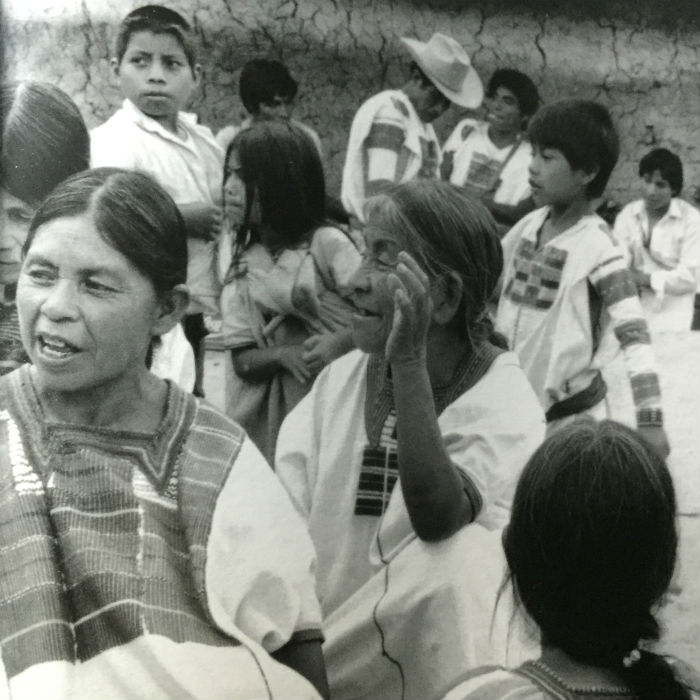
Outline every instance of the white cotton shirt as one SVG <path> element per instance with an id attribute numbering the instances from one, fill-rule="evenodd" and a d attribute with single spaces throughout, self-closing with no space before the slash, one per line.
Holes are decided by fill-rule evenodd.
<path id="1" fill-rule="evenodd" d="M 700 280 L 700 212 L 688 202 L 678 198 L 672 198 L 667 212 L 655 225 L 649 235 L 649 220 L 643 200 L 637 200 L 627 205 L 617 216 L 614 227 L 614 234 L 618 242 L 627 252 L 631 268 L 650 274 L 651 289 L 642 290 L 641 300 L 652 332 L 689 330 L 693 312 L 693 296 Z"/>
<path id="2" fill-rule="evenodd" d="M 499 149 L 488 136 L 489 122 L 466 119 L 459 122 L 443 146 L 443 158 L 451 157 L 453 161 L 450 182 L 482 193 L 488 190 L 497 173 L 500 181 L 494 195 L 494 202 L 513 206 L 530 195 L 529 168 L 532 158 L 532 149 L 529 142 L 522 140 L 518 143 L 513 154 L 500 172 L 501 167 L 513 148 L 512 144 Z"/>
<path id="3" fill-rule="evenodd" d="M 143 113 L 127 98 L 119 110 L 105 122 L 91 131 L 91 163 L 93 167 L 109 166 L 142 171 L 155 179 L 172 197 L 177 205 L 196 203 L 221 206 L 222 200 L 223 168 L 224 153 L 209 128 L 198 124 L 196 115 L 180 112 L 177 121 L 178 135 L 174 134 Z M 214 274 L 215 242 L 188 238 L 189 263 L 187 280 L 192 300 L 188 312 L 218 314 L 218 290 Z"/>
<path id="4" fill-rule="evenodd" d="M 379 540 L 384 559 L 398 553 L 415 535 L 411 526 L 399 483 L 394 488 L 386 511 L 381 518 L 354 514 L 363 450 L 368 441 L 365 425 L 365 403 L 368 355 L 358 350 L 346 355 L 332 363 L 319 375 L 311 391 L 288 415 L 279 433 L 275 463 L 277 472 L 297 508 L 307 522 L 317 553 L 317 590 L 325 617 L 368 580 L 379 567 L 376 549 Z M 544 435 L 545 426 L 543 412 L 513 353 L 506 352 L 498 356 L 484 376 L 441 413 L 438 422 L 449 457 L 469 478 L 480 494 L 484 506 L 475 521 L 489 529 L 499 528 L 507 522 L 514 489 L 521 469 Z"/>

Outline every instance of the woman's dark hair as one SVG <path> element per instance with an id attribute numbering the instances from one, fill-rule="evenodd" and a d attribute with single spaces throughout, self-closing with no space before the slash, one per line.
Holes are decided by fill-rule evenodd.
<path id="1" fill-rule="evenodd" d="M 613 421 L 598 422 L 584 417 L 552 434 L 534 453 L 523 470 L 515 492 L 510 523 L 504 535 L 504 547 L 516 596 L 541 630 L 542 646 L 559 648 L 578 662 L 611 669 L 621 675 L 639 698 L 688 698 L 684 689 L 675 679 L 670 667 L 663 658 L 642 650 L 637 662 L 625 667 L 622 660 L 644 640 L 657 640 L 660 630 L 652 612 L 671 582 L 676 560 L 677 536 L 675 520 L 676 504 L 672 479 L 663 459 L 634 430 Z"/>
<path id="2" fill-rule="evenodd" d="M 456 318 L 458 332 L 474 345 L 486 339 L 504 348 L 505 340 L 493 331 L 493 325 L 487 311 L 487 303 L 493 292 L 501 274 L 503 263 L 502 249 L 493 217 L 483 204 L 449 183 L 434 180 L 419 179 L 398 185 L 394 185 L 367 201 L 366 218 L 368 225 L 391 232 L 404 243 L 406 249 L 432 279 L 449 272 L 456 272 L 462 280 L 462 298 Z"/>
<path id="3" fill-rule="evenodd" d="M 78 108 L 67 94 L 55 86 L 47 83 L 29 81 L 4 84 L 0 87 L 0 117 L 2 121 L 2 140 L 0 144 L 0 186 L 14 196 L 33 207 L 37 206 L 52 189 L 67 177 L 89 168 L 90 148 L 89 134 Z"/>
<path id="4" fill-rule="evenodd" d="M 640 160 L 638 172 L 640 176 L 651 175 L 655 172 L 658 171 L 663 179 L 669 183 L 673 196 L 677 196 L 681 191 L 683 187 L 683 167 L 680 158 L 673 152 L 665 148 L 658 148 L 649 152 Z"/>
<path id="5" fill-rule="evenodd" d="M 271 104 L 276 97 L 291 101 L 297 95 L 298 83 L 291 75 L 285 65 L 279 61 L 270 59 L 259 58 L 250 60 L 244 65 L 239 78 L 239 94 L 244 107 L 250 114 L 255 115 L 259 112 L 261 104 Z"/>
<path id="6" fill-rule="evenodd" d="M 486 96 L 490 98 L 494 96 L 499 87 L 504 87 L 511 91 L 517 99 L 520 111 L 523 117 L 530 117 L 536 112 L 540 104 L 540 99 L 538 91 L 532 80 L 525 74 L 517 70 L 505 68 L 507 69 L 497 69 L 492 75 L 488 83 L 486 91 Z"/>
<path id="7" fill-rule="evenodd" d="M 586 193 L 589 200 L 602 195 L 619 156 L 619 140 L 609 112 L 603 105 L 592 101 L 575 99 L 566 99 L 545 105 L 533 116 L 528 129 L 528 140 L 540 149 L 551 148 L 560 151 L 573 169 L 596 174 L 586 187 Z"/>
<path id="8" fill-rule="evenodd" d="M 234 150 L 238 157 L 239 175 L 246 187 L 246 210 L 243 224 L 240 230 L 238 243 L 245 245 L 249 236 L 251 210 L 255 200 L 259 203 L 262 224 L 269 227 L 284 245 L 291 247 L 298 245 L 325 220 L 325 184 L 323 168 L 317 148 L 304 132 L 286 120 L 268 120 L 254 123 L 239 132 L 227 149 L 224 176 L 224 182 L 229 174 L 229 159 Z"/>
<path id="9" fill-rule="evenodd" d="M 176 285 L 185 283 L 187 274 L 187 241 L 184 220 L 170 195 L 150 177 L 142 173 L 114 168 L 98 168 L 80 173 L 63 182 L 46 198 L 33 217 L 23 251 L 26 256 L 37 230 L 43 225 L 56 219 L 75 216 L 87 212 L 91 213 L 98 232 L 107 243 L 127 258 L 152 284 L 157 294 L 167 293 Z"/>

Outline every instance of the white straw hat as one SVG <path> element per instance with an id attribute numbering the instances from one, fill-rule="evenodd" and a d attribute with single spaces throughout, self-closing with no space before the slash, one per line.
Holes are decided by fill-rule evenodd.
<path id="1" fill-rule="evenodd" d="M 416 39 L 401 37 L 402 41 L 417 64 L 440 92 L 452 102 L 463 107 L 473 109 L 479 107 L 483 99 L 483 85 L 477 73 L 471 64 L 469 56 L 460 44 L 451 37 L 435 32 L 428 42 L 422 42 Z"/>

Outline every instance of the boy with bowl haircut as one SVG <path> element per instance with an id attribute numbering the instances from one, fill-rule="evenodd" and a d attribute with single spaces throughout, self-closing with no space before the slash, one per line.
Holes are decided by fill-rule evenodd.
<path id="1" fill-rule="evenodd" d="M 668 149 L 658 148 L 649 152 L 640 160 L 638 170 L 641 180 L 642 198 L 627 204 L 618 215 L 614 227 L 614 234 L 621 246 L 628 251 L 631 271 L 652 331 L 688 331 L 688 319 L 692 316 L 693 297 L 697 287 L 700 267 L 700 212 L 692 205 L 679 197 L 683 184 L 683 168 L 680 158 Z"/>
<path id="2" fill-rule="evenodd" d="M 202 395 L 203 355 L 203 338 L 207 334 L 202 313 L 217 315 L 218 311 L 218 287 L 214 274 L 215 239 L 220 232 L 223 152 L 209 128 L 199 125 L 195 115 L 183 112 L 200 81 L 202 68 L 196 61 L 194 35 L 188 22 L 176 12 L 160 5 L 147 5 L 134 10 L 125 17 L 120 26 L 111 65 L 125 99 L 121 108 L 104 123 L 91 131 L 91 158 L 93 167 L 109 166 L 140 170 L 152 176 L 174 199 L 184 218 L 188 233 L 188 284 L 192 299 L 183 325 L 197 359 L 197 377 L 195 393 Z"/>
<path id="3" fill-rule="evenodd" d="M 564 100 L 543 107 L 534 117 L 528 131 L 533 150 L 530 178 L 533 199 L 539 207 L 516 224 L 503 239 L 504 259 L 503 283 L 498 305 L 496 327 L 506 337 L 510 348 L 516 351 L 546 413 L 549 433 L 582 412 L 605 418 L 607 388 L 595 359 L 603 311 L 609 316 L 626 361 L 635 406 L 638 430 L 665 456 L 669 453 L 668 441 L 664 431 L 659 384 L 649 332 L 624 253 L 614 242 L 606 223 L 593 212 L 592 201 L 602 194 L 619 155 L 618 137 L 607 109 L 594 101 Z"/>

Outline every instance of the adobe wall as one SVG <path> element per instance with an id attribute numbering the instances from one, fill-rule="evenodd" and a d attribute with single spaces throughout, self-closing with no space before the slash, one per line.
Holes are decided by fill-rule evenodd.
<path id="1" fill-rule="evenodd" d="M 363 99 L 386 87 L 401 86 L 407 61 L 397 37 L 407 35 L 427 39 L 435 30 L 451 34 L 465 45 L 485 82 L 496 67 L 516 66 L 533 77 L 546 101 L 568 95 L 599 99 L 612 109 L 621 133 L 622 154 L 607 193 L 623 202 L 635 195 L 637 161 L 652 145 L 666 145 L 680 154 L 686 168 L 686 196 L 690 198 L 700 183 L 700 152 L 697 145 L 700 120 L 700 32 L 688 4 L 680 0 L 661 10 L 650 0 L 615 3 L 589 0 L 584 11 L 573 2 L 556 4 L 541 0 L 484 0 L 478 4 L 448 0 L 427 2 L 384 0 L 175 0 L 167 3 L 193 20 L 201 39 L 201 61 L 205 70 L 205 81 L 192 106 L 213 129 L 240 118 L 242 108 L 235 91 L 241 65 L 252 56 L 272 56 L 284 61 L 301 84 L 296 116 L 317 128 L 328 155 L 329 180 L 333 189 L 338 187 L 347 133 L 354 111 Z M 91 127 L 109 115 L 121 99 L 110 77 L 108 60 L 118 19 L 127 11 L 145 2 L 109 0 L 4 0 L 3 32 L 6 76 L 13 78 L 32 78 L 53 81 L 74 97 Z M 454 107 L 435 124 L 443 139 L 460 115 Z"/>

